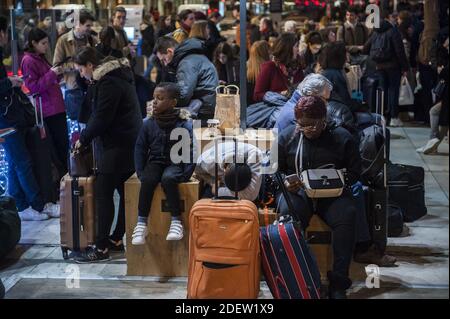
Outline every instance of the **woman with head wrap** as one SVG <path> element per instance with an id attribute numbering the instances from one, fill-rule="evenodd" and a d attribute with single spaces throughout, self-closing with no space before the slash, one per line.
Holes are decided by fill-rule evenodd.
<path id="1" fill-rule="evenodd" d="M 290 213 L 283 195 L 278 195 L 279 211 L 281 215 L 291 214 L 302 222 L 302 227 L 306 228 L 313 214 L 318 214 L 332 230 L 334 261 L 333 270 L 328 273 L 330 285 L 330 298 L 346 298 L 345 290 L 350 287 L 352 283 L 349 277 L 349 269 L 352 258 L 356 231 L 356 209 L 351 191 L 348 186 L 355 184 L 360 179 L 361 161 L 357 145 L 348 131 L 340 127 L 328 127 L 326 119 L 327 112 L 326 103 L 321 96 L 303 96 L 297 104 L 294 111 L 296 123 L 290 126 L 282 132 L 278 139 L 278 169 L 284 175 L 300 174 L 302 170 L 315 169 L 331 164 L 337 169 L 346 169 L 346 186 L 343 193 L 340 197 L 315 199 L 307 198 L 300 181 L 286 184 L 295 211 Z M 301 146 L 303 151 L 299 153 L 298 151 Z"/>

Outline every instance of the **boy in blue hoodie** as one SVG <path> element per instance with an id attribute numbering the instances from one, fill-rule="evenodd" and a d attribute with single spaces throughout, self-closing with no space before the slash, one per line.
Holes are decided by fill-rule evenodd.
<path id="1" fill-rule="evenodd" d="M 188 162 L 174 163 L 171 157 L 171 148 L 181 140 L 170 140 L 171 131 L 175 129 L 184 129 L 189 132 L 190 140 L 182 143 L 190 143 L 192 139 L 192 122 L 187 111 L 176 108 L 180 93 L 180 88 L 174 83 L 161 83 L 155 89 L 152 104 L 153 110 L 149 117 L 145 119 L 135 146 L 135 164 L 137 175 L 141 182 L 138 211 L 138 221 L 132 236 L 132 245 L 143 245 L 148 234 L 147 222 L 155 189 L 160 182 L 166 195 L 170 213 L 172 214 L 172 220 L 166 240 L 181 240 L 183 236 L 183 226 L 181 220 L 180 198 L 178 184 L 188 181 L 193 173 L 195 166 L 192 160 Z"/>

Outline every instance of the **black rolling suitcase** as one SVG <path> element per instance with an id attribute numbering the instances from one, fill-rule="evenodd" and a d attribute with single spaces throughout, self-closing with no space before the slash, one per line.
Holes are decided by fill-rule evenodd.
<path id="1" fill-rule="evenodd" d="M 26 130 L 26 143 L 33 165 L 33 172 L 41 192 L 41 195 L 45 203 L 52 202 L 56 202 L 58 198 L 57 190 L 53 181 L 54 179 L 54 173 L 52 165 L 52 146 L 49 137 L 48 137 L 43 119 L 42 108 L 42 104 L 41 95 L 36 94 L 31 97 L 35 110 L 35 115 L 36 125 Z"/>
<path id="2" fill-rule="evenodd" d="M 425 192 L 424 183 L 425 173 L 423 168 L 409 165 L 393 164 L 388 164 L 388 177 L 389 203 L 399 206 L 403 213 L 404 220 L 407 222 L 412 222 L 426 215 L 427 213 L 427 208 L 425 204 Z"/>
<path id="3" fill-rule="evenodd" d="M 381 252 L 384 252 L 387 244 L 388 230 L 388 199 L 387 176 L 387 152 L 386 143 L 382 147 L 383 159 L 384 161 L 382 170 L 380 177 L 382 182 L 371 185 L 366 191 L 366 201 L 367 209 L 366 209 L 368 221 L 370 229 L 370 233 L 372 241 Z M 384 92 L 382 89 L 378 89 L 376 99 L 377 113 L 381 115 L 384 114 Z M 381 124 L 383 128 L 384 135 L 386 138 L 386 123 L 384 116 L 380 116 Z"/>

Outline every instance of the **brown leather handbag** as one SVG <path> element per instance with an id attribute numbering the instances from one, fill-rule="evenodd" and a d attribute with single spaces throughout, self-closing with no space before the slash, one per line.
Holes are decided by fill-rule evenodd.
<path id="1" fill-rule="evenodd" d="M 88 177 L 93 174 L 94 160 L 93 155 L 93 151 L 91 146 L 87 146 L 77 150 L 71 150 L 69 158 L 69 172 L 71 177 Z"/>

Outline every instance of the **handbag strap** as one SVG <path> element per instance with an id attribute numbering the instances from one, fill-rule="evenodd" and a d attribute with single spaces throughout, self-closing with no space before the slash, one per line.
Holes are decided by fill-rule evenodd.
<path id="1" fill-rule="evenodd" d="M 297 148 L 295 159 L 295 163 L 296 173 L 301 179 L 301 173 L 303 170 L 303 145 L 304 135 L 301 131 L 301 133 L 299 141 Z M 300 155 L 300 159 L 298 158 Z"/>

